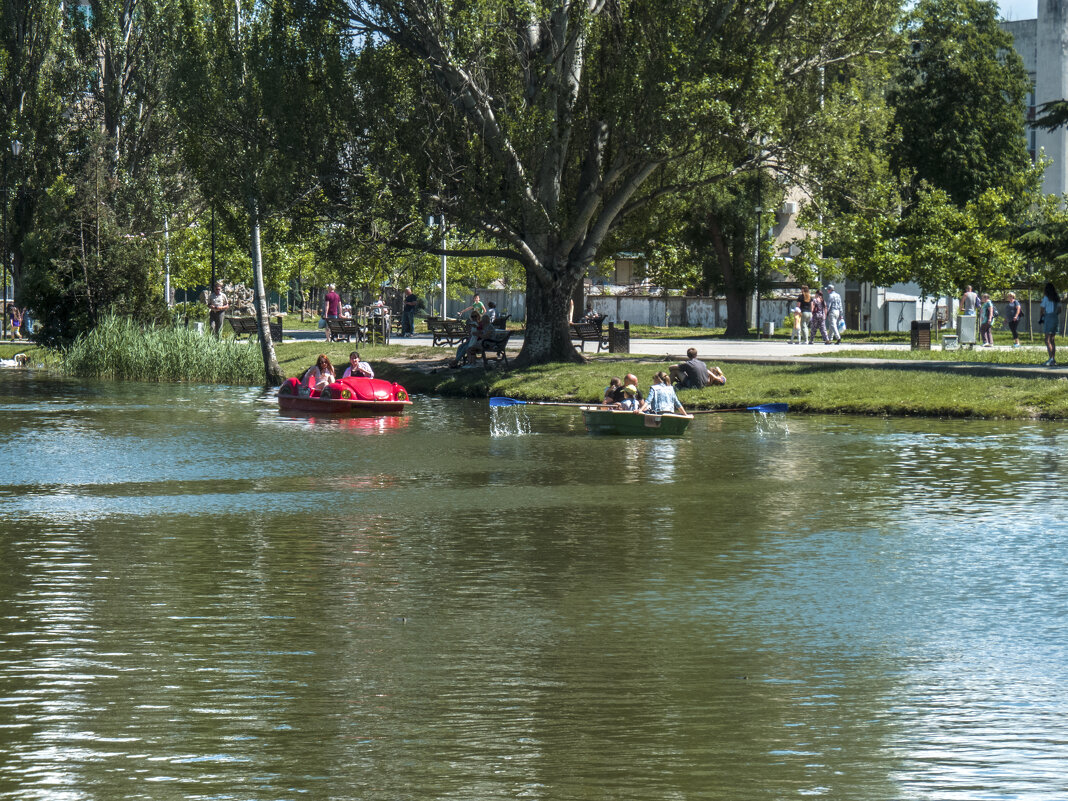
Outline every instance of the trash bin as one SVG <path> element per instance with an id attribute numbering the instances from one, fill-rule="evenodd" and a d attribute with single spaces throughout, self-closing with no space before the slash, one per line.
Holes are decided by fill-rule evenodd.
<path id="1" fill-rule="evenodd" d="M 610 353 L 630 353 L 630 340 L 629 321 L 624 321 L 622 329 L 615 327 L 614 323 L 608 322 L 608 340 Z"/>
<path id="2" fill-rule="evenodd" d="M 974 346 L 976 343 L 977 323 L 978 317 L 973 314 L 971 315 L 961 315 L 957 317 L 957 334 L 960 345 L 970 345 Z"/>
<path id="3" fill-rule="evenodd" d="M 943 351 L 959 350 L 959 343 L 957 335 L 953 334 L 945 334 L 942 339 L 942 347 Z"/>
<path id="4" fill-rule="evenodd" d="M 765 321 L 763 325 L 763 333 L 765 337 L 769 338 L 774 336 L 775 332 L 775 321 Z"/>
<path id="5" fill-rule="evenodd" d="M 931 350 L 931 325 L 930 321 L 912 321 L 911 326 L 911 350 Z"/>

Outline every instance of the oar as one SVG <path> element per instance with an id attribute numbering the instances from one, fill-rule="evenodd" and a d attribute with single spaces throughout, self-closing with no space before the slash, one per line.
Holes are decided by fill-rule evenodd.
<path id="1" fill-rule="evenodd" d="M 691 411 L 690 414 L 708 414 L 728 412 L 743 412 L 748 411 L 766 413 L 785 413 L 789 408 L 787 403 L 772 403 L 746 407 L 699 410 Z"/>
<path id="2" fill-rule="evenodd" d="M 537 405 L 564 406 L 603 407 L 605 404 L 591 403 L 544 402 L 542 401 L 526 401 L 504 397 L 491 397 L 489 400 L 489 407 L 505 407 L 517 405 Z"/>

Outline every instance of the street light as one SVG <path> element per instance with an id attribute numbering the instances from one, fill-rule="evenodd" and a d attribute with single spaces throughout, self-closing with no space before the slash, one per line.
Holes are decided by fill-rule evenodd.
<path id="1" fill-rule="evenodd" d="M 447 246 L 446 233 L 446 226 L 444 214 L 441 214 L 441 220 L 442 240 L 441 271 L 442 302 L 441 315 L 443 319 L 447 317 L 447 257 L 444 252 Z M 428 226 L 433 227 L 435 223 L 435 217 L 431 215 L 428 219 Z"/>
<path id="2" fill-rule="evenodd" d="M 3 207 L 4 211 L 3 224 L 4 244 L 3 291 L 2 314 L 2 322 L 0 322 L 0 338 L 6 339 L 7 332 L 8 278 L 11 253 L 9 245 L 7 211 L 10 189 L 5 185 L 5 195 Z M 22 143 L 18 140 L 12 140 L 10 147 L 15 158 L 19 157 L 22 151 Z"/>

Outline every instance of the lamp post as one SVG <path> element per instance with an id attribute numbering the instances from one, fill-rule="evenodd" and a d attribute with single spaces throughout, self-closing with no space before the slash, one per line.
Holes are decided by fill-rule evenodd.
<path id="1" fill-rule="evenodd" d="M 447 257 L 444 252 L 447 246 L 446 233 L 446 226 L 444 214 L 441 214 L 441 221 L 442 240 L 441 271 L 442 302 L 441 315 L 443 319 L 447 317 Z M 431 215 L 428 220 L 428 226 L 433 227 L 435 218 Z"/>
<path id="2" fill-rule="evenodd" d="M 11 255 L 9 244 L 7 210 L 10 191 L 9 187 L 5 187 L 3 226 L 4 246 L 3 261 L 3 292 L 2 315 L 2 322 L 0 322 L 0 337 L 6 339 L 7 331 L 8 279 Z M 22 151 L 22 143 L 18 140 L 13 140 L 10 145 L 13 156 L 17 159 Z"/>

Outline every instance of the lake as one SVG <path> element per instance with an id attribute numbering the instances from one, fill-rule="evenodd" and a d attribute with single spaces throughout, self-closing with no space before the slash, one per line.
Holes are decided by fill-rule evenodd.
<path id="1" fill-rule="evenodd" d="M 590 437 L 574 410 L 419 397 L 404 417 L 346 420 L 283 416 L 272 399 L 256 389 L 82 382 L 6 369 L 0 382 L 0 798 L 25 799 L 770 799 L 1052 799 L 1068 797 L 1068 668 L 1063 500 L 1068 494 L 1068 438 L 1061 424 L 736 414 L 703 415 L 678 439 Z"/>

